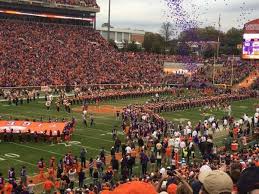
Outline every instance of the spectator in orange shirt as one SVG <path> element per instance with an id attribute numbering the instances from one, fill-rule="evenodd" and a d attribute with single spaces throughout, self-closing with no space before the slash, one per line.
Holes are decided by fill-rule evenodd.
<path id="1" fill-rule="evenodd" d="M 48 168 L 48 173 L 49 177 L 53 182 L 54 180 L 55 173 L 54 168 L 50 168 L 52 167 Z"/>
<path id="2" fill-rule="evenodd" d="M 5 183 L 4 185 L 5 180 L 4 182 L 4 176 L 3 178 L 2 173 L 0 173 L 0 194 L 3 194 L 4 192 L 4 187 Z"/>
<path id="3" fill-rule="evenodd" d="M 56 180 L 54 186 L 55 184 L 55 189 L 56 191 L 60 191 L 61 181 L 62 180 L 58 179 Z"/>
<path id="4" fill-rule="evenodd" d="M 49 179 L 51 178 L 48 178 L 44 183 L 44 190 L 46 194 L 50 194 L 54 186 L 53 182 Z"/>
<path id="5" fill-rule="evenodd" d="M 236 140 L 238 138 L 238 134 L 239 130 L 238 127 L 234 127 L 233 130 L 233 138 Z"/>
<path id="6" fill-rule="evenodd" d="M 13 186 L 10 182 L 10 181 L 6 183 L 5 188 L 5 194 L 11 194 L 13 189 Z"/>
<path id="7" fill-rule="evenodd" d="M 166 149 L 166 163 L 169 164 L 170 164 L 170 162 L 172 150 L 171 146 L 168 146 Z"/>

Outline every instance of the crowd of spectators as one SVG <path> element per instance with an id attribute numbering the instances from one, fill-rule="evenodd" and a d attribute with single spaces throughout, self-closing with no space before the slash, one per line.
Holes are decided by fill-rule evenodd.
<path id="1" fill-rule="evenodd" d="M 45 3 L 47 2 L 52 4 L 56 4 L 69 5 L 76 6 L 89 7 L 93 7 L 97 8 L 99 7 L 96 1 L 97 0 L 35 0 L 37 1 L 41 1 Z"/>
<path id="2" fill-rule="evenodd" d="M 214 78 L 214 83 L 217 84 L 222 84 L 231 85 L 231 81 L 232 79 L 232 84 L 236 84 L 242 81 L 253 71 L 258 67 L 255 65 L 248 64 L 244 63 L 236 63 L 234 62 L 233 68 L 232 70 L 232 65 L 230 61 L 225 61 L 222 65 L 213 67 L 213 65 L 208 65 L 197 68 L 197 69 L 192 75 L 188 83 L 190 85 L 194 86 L 198 86 L 202 84 L 208 86 L 210 86 L 213 82 L 213 76 Z"/>
<path id="3" fill-rule="evenodd" d="M 255 65 L 250 65 L 245 63 L 241 64 L 235 63 L 233 66 L 233 84 L 236 84 L 243 80 L 256 68 Z M 231 69 L 232 65 L 231 62 L 226 62 L 221 68 L 217 68 L 215 72 L 215 79 L 217 83 L 226 83 L 230 84 L 231 83 L 232 67 Z"/>
<path id="4" fill-rule="evenodd" d="M 163 71 L 161 63 L 158 55 L 143 53 L 128 53 L 118 52 L 103 39 L 100 34 L 92 29 L 79 26 L 74 26 L 54 24 L 35 23 L 5 20 L 0 20 L 0 37 L 1 48 L 0 52 L 1 56 L 0 63 L 1 64 L 0 71 L 1 76 L 0 85 L 5 86 L 49 85 L 62 85 L 80 83 L 80 84 L 117 83 L 160 83 L 162 79 L 161 75 Z"/>
<path id="5" fill-rule="evenodd" d="M 16 21 L 14 20 L 0 20 L 0 40 L 1 48 L 0 52 L 1 56 L 0 63 L 0 86 L 31 86 L 54 85 L 94 84 L 137 83 L 156 83 L 187 84 L 192 86 L 209 85 L 213 82 L 213 67 L 207 64 L 208 62 L 200 57 L 186 56 L 175 56 L 161 55 L 142 52 L 119 52 L 115 49 L 97 32 L 92 29 L 81 26 Z M 164 61 L 176 62 L 185 64 L 187 70 L 191 72 L 191 78 L 184 75 L 166 75 L 163 71 L 163 65 Z M 234 72 L 233 83 L 237 83 L 241 81 L 254 69 L 254 65 L 242 64 L 235 62 L 233 72 Z M 231 61 L 226 60 L 223 66 L 220 70 L 216 69 L 214 77 L 217 83 L 230 83 L 231 76 Z M 196 66 L 201 63 L 205 63 L 205 66 Z"/>
<path id="6" fill-rule="evenodd" d="M 54 0 L 54 3 L 64 4 L 73 5 L 81 6 L 90 7 L 98 7 L 97 2 L 96 4 L 96 0 Z M 53 2 L 52 0 L 49 1 Z"/>
<path id="7" fill-rule="evenodd" d="M 181 74 L 166 74 L 163 79 L 164 83 L 169 84 L 183 85 L 187 83 L 188 79 L 188 76 Z"/>
<path id="8" fill-rule="evenodd" d="M 234 61 L 226 59 L 220 59 L 220 65 L 216 65 L 213 68 L 213 60 L 209 60 L 207 61 L 203 59 L 195 57 L 189 57 L 189 61 L 186 56 L 178 57 L 173 57 L 167 56 L 165 60 L 173 62 L 183 62 L 185 65 L 184 69 L 188 70 L 191 75 L 185 74 L 165 74 L 163 81 L 169 84 L 177 84 L 181 85 L 197 87 L 206 86 L 210 86 L 213 82 L 213 76 L 214 78 L 214 84 L 222 84 L 231 85 L 231 81 L 232 79 L 232 84 L 236 84 L 242 81 L 252 72 L 256 69 L 258 69 L 258 65 L 253 65 L 240 61 Z M 199 66 L 197 65 L 199 63 L 206 65 Z M 232 77 L 232 70 L 234 75 Z M 232 68 L 232 62 L 233 64 L 233 70 Z"/>
<path id="9" fill-rule="evenodd" d="M 164 58 L 165 61 L 170 62 L 178 62 L 188 64 L 195 64 L 204 63 L 205 59 L 200 56 L 190 56 L 174 55 L 165 55 Z"/>
<path id="10" fill-rule="evenodd" d="M 253 84 L 252 87 L 253 89 L 257 89 L 258 91 L 259 87 L 259 78 L 257 78 Z"/>

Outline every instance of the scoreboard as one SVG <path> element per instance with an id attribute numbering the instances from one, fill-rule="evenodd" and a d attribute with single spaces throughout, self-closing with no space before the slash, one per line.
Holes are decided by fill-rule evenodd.
<path id="1" fill-rule="evenodd" d="M 244 34 L 243 37 L 243 59 L 259 59 L 259 34 Z"/>
<path id="2" fill-rule="evenodd" d="M 259 19 L 255 19 L 245 24 L 244 29 L 243 42 L 242 57 L 243 59 L 254 60 L 258 60 L 259 58 Z"/>

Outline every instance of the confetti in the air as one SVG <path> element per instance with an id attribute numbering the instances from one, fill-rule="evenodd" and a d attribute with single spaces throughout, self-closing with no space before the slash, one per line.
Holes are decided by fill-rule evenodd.
<path id="1" fill-rule="evenodd" d="M 254 13 L 254 9 L 249 8 L 247 1 L 244 1 L 238 4 L 236 0 L 204 0 L 200 1 L 196 0 L 164 0 L 166 4 L 167 8 L 167 20 L 171 21 L 175 26 L 178 31 L 183 31 L 194 28 L 207 26 L 210 25 L 215 27 L 219 26 L 218 21 L 210 21 L 206 16 L 212 12 L 214 8 L 219 5 L 224 6 L 223 9 L 232 8 L 232 6 L 239 4 L 239 14 L 236 18 L 232 18 L 238 23 L 238 28 L 242 28 L 244 24 L 251 19 L 250 16 Z M 222 14 L 219 12 L 214 14 L 217 15 Z"/>

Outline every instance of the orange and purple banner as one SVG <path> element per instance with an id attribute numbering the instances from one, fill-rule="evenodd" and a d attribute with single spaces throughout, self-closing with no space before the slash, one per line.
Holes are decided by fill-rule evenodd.
<path id="1" fill-rule="evenodd" d="M 62 133 L 66 125 L 66 123 L 64 122 L 40 122 L 22 121 L 0 121 L 0 133 L 3 133 L 5 129 L 8 134 L 13 128 L 13 133 L 19 133 L 20 131 L 23 133 L 29 132 L 27 131 L 30 130 L 31 132 L 32 133 L 36 131 L 38 133 L 42 133 L 46 130 L 48 134 L 50 130 L 55 134 L 58 130 Z"/>

